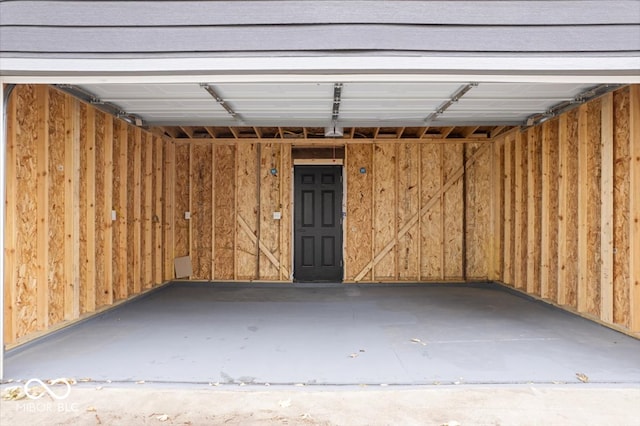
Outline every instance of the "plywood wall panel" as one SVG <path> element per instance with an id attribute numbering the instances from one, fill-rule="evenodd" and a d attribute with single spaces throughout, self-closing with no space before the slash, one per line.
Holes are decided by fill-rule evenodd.
<path id="1" fill-rule="evenodd" d="M 547 256 L 545 261 L 548 269 L 545 280 L 547 281 L 547 293 L 542 295 L 552 301 L 557 302 L 558 278 L 558 226 L 559 204 L 559 158 L 558 145 L 559 137 L 558 132 L 559 120 L 556 119 L 545 123 L 545 134 L 548 139 L 548 155 L 544 155 L 548 163 L 548 173 L 547 178 L 543 177 L 543 184 L 548 185 L 549 196 L 547 205 L 542 206 L 543 211 L 547 211 L 548 219 L 548 227 L 546 232 L 549 237 L 548 241 Z"/>
<path id="2" fill-rule="evenodd" d="M 19 101 L 9 97 L 5 106 L 7 111 L 6 132 L 7 138 L 5 171 L 6 175 L 5 199 L 7 208 L 5 212 L 4 223 L 5 228 L 4 255 L 4 275 L 3 294 L 5 303 L 3 313 L 3 337 L 5 344 L 13 344 L 17 337 L 16 319 L 17 269 L 16 257 L 17 239 L 18 235 L 16 227 L 17 213 L 15 208 L 17 193 L 17 141 L 16 132 L 18 128 L 17 117 L 17 105 Z M 16 87 L 15 94 L 20 90 Z"/>
<path id="3" fill-rule="evenodd" d="M 114 124 L 113 151 L 113 209 L 116 213 L 116 220 L 113 225 L 113 242 L 112 246 L 113 260 L 114 300 L 120 300 L 126 298 L 128 293 L 127 288 L 127 270 L 126 265 L 128 260 L 127 253 L 127 248 L 126 215 L 127 207 L 126 203 L 127 189 L 126 183 L 127 181 L 127 159 L 127 127 L 124 122 L 117 120 Z"/>
<path id="4" fill-rule="evenodd" d="M 345 170 L 347 185 L 347 221 L 348 231 L 346 235 L 346 251 L 345 264 L 347 268 L 347 280 L 353 280 L 359 272 L 363 270 L 371 259 L 372 247 L 372 190 L 373 176 L 372 172 L 373 158 L 373 145 L 354 145 L 347 146 L 347 157 L 348 161 Z M 371 271 L 363 277 L 364 281 L 371 281 Z"/>
<path id="5" fill-rule="evenodd" d="M 140 147 L 141 142 L 140 133 L 132 127 L 123 124 L 123 127 L 126 131 L 123 136 L 127 141 L 127 158 L 126 199 L 127 210 L 126 227 L 126 232 L 127 238 L 126 243 L 126 250 L 120 253 L 120 259 L 121 265 L 126 265 L 126 281 L 123 287 L 126 288 L 125 298 L 130 294 L 137 294 L 140 290 L 140 270 L 141 266 L 140 251 L 141 240 L 140 225 L 141 182 L 142 166 L 142 153 Z M 122 258 L 123 254 L 126 258 Z M 125 246 L 123 243 L 121 247 Z"/>
<path id="6" fill-rule="evenodd" d="M 492 184 L 492 150 L 487 150 L 469 167 L 466 173 L 466 195 L 467 221 L 465 230 L 467 255 L 466 270 L 466 277 L 474 279 L 487 279 L 488 277 L 490 247 L 492 239 L 491 230 L 491 224 Z M 471 157 L 482 146 L 478 144 L 468 144 L 467 149 L 467 157 Z"/>
<path id="7" fill-rule="evenodd" d="M 275 265 L 269 258 L 264 251 L 265 249 L 272 254 L 275 259 L 280 259 L 280 221 L 273 218 L 273 213 L 280 211 L 281 200 L 280 179 L 282 175 L 282 171 L 280 170 L 281 158 L 280 144 L 267 143 L 263 143 L 261 148 L 260 167 L 259 171 L 260 175 L 260 210 L 259 215 L 260 227 L 260 238 L 262 245 L 262 250 L 260 250 L 259 275 L 259 279 L 264 280 L 279 280 L 280 276 L 279 265 Z M 276 169 L 276 175 L 272 174 L 271 169 Z"/>
<path id="8" fill-rule="evenodd" d="M 95 309 L 96 295 L 96 270 L 97 266 L 96 255 L 96 234 L 97 230 L 96 223 L 97 208 L 96 191 L 97 186 L 96 169 L 96 130 L 95 109 L 88 107 L 83 108 L 86 124 L 81 133 L 81 149 L 85 148 L 86 162 L 85 167 L 80 168 L 85 172 L 84 178 L 86 187 L 86 213 L 84 222 L 86 233 L 86 250 L 85 248 L 86 257 L 81 261 L 86 267 L 86 277 L 80 281 L 85 284 L 81 286 L 81 313 L 91 312 Z M 86 139 L 82 139 L 83 135 Z"/>
<path id="9" fill-rule="evenodd" d="M 419 214 L 420 202 L 419 184 L 421 171 L 420 145 L 406 143 L 398 145 L 398 167 L 397 172 L 398 180 L 397 219 L 398 229 L 405 227 Z M 419 277 L 419 263 L 420 251 L 419 246 L 421 238 L 419 221 L 415 221 L 405 234 L 398 239 L 398 279 L 404 281 L 417 281 Z"/>
<path id="10" fill-rule="evenodd" d="M 565 213 L 567 230 L 566 241 L 566 250 L 563 267 L 566 269 L 566 304 L 577 309 L 578 243 L 578 192 L 574 189 L 578 187 L 578 158 L 576 154 L 578 151 L 578 112 L 574 110 L 567 115 L 567 147 L 566 151 L 567 155 L 562 161 L 566 161 L 567 165 L 567 176 L 568 190 L 566 196 L 566 203 L 567 207 Z"/>
<path id="11" fill-rule="evenodd" d="M 394 144 L 374 144 L 373 170 L 375 174 L 373 194 L 374 198 L 374 218 L 373 222 L 375 231 L 374 240 L 374 252 L 377 256 L 384 250 L 386 246 L 397 238 L 396 218 L 394 208 L 397 202 L 395 181 L 397 160 L 396 153 L 396 148 Z M 393 246 L 374 266 L 374 280 L 396 280 L 396 253 L 397 247 Z"/>
<path id="12" fill-rule="evenodd" d="M 600 301 L 601 295 L 600 288 L 601 242 L 600 235 L 601 229 L 600 225 L 601 221 L 600 213 L 601 207 L 600 187 L 601 175 L 601 148 L 600 144 L 601 134 L 601 103 L 599 99 L 588 103 L 587 108 L 587 126 L 588 140 L 587 163 L 587 234 L 586 238 L 587 246 L 587 262 L 586 311 L 596 317 L 600 317 Z"/>
<path id="13" fill-rule="evenodd" d="M 52 324 L 58 323 L 64 319 L 64 281 L 65 201 L 65 152 L 66 126 L 65 97 L 58 91 L 49 89 L 48 134 L 48 185 L 47 189 L 48 213 L 48 260 L 47 274 L 48 280 L 48 322 Z"/>
<path id="14" fill-rule="evenodd" d="M 456 183 L 444 194 L 444 257 L 445 261 L 444 278 L 450 280 L 459 280 L 463 279 L 463 202 L 463 184 L 462 179 L 458 179 Z M 444 144 L 444 163 L 443 174 L 444 182 L 448 181 L 455 171 L 463 166 L 463 148 L 462 144 Z"/>
<path id="15" fill-rule="evenodd" d="M 164 157 L 163 170 L 163 202 L 163 234 L 162 238 L 163 244 L 163 261 L 164 265 L 163 272 L 163 276 L 164 280 L 172 280 L 175 276 L 174 266 L 175 250 L 175 236 L 174 231 L 177 218 L 175 208 L 175 176 L 176 172 L 175 153 L 175 141 L 168 141 L 163 144 Z"/>
<path id="16" fill-rule="evenodd" d="M 152 242 L 154 254 L 153 257 L 153 282 L 156 286 L 162 284 L 164 280 L 163 275 L 164 268 L 163 261 L 163 224 L 164 220 L 163 201 L 163 163 L 164 159 L 163 142 L 162 138 L 154 136 L 152 140 L 153 144 L 153 198 L 152 202 L 153 208 L 152 216 L 153 232 Z"/>
<path id="17" fill-rule="evenodd" d="M 175 145 L 175 196 L 174 254 L 175 258 L 189 255 L 189 248 L 190 244 L 189 239 L 189 220 L 185 219 L 185 212 L 189 212 L 189 194 L 190 190 L 189 185 L 190 156 L 189 151 L 190 149 L 188 144 L 181 143 Z"/>
<path id="18" fill-rule="evenodd" d="M 629 248 L 630 243 L 628 230 L 630 225 L 630 213 L 629 209 L 630 191 L 630 90 L 626 88 L 614 93 L 614 195 L 614 246 L 615 250 L 614 263 L 614 302 L 613 317 L 614 323 L 626 327 L 630 327 L 630 309 Z"/>
<path id="19" fill-rule="evenodd" d="M 142 275 L 142 289 L 148 289 L 153 287 L 153 255 L 152 236 L 153 228 L 152 224 L 153 206 L 153 159 L 154 155 L 153 148 L 153 139 L 151 135 L 146 133 L 142 133 L 140 129 L 135 130 L 141 134 L 141 150 L 142 152 L 141 165 L 143 169 L 142 180 L 141 203 L 142 210 L 141 215 L 142 245 L 141 251 L 142 259 L 141 265 Z"/>
<path id="20" fill-rule="evenodd" d="M 443 146 L 439 144 L 420 145 L 421 173 L 421 207 L 430 200 L 434 199 L 433 205 L 429 208 L 421 211 L 420 225 L 421 237 L 420 257 L 421 279 L 434 281 L 442 279 L 443 273 L 442 267 L 443 261 L 443 225 L 442 198 L 439 191 L 443 184 L 441 180 L 441 171 Z"/>
<path id="21" fill-rule="evenodd" d="M 515 245 L 514 241 L 515 219 L 515 196 L 514 192 L 515 178 L 515 138 L 513 135 L 505 136 L 504 157 L 504 216 L 505 220 L 504 225 L 504 238 L 503 247 L 504 245 L 503 282 L 508 285 L 514 286 L 514 249 Z"/>
<path id="22" fill-rule="evenodd" d="M 206 280 L 212 279 L 212 251 L 213 247 L 212 234 L 213 223 L 212 218 L 213 202 L 212 197 L 213 174 L 212 165 L 213 145 L 194 145 L 192 149 L 191 183 L 192 201 L 191 224 L 193 231 L 192 253 L 192 257 L 193 279 Z"/>
<path id="23" fill-rule="evenodd" d="M 215 244 L 214 277 L 219 280 L 234 280 L 235 253 L 235 224 L 236 220 L 235 205 L 236 184 L 235 161 L 235 147 L 228 145 L 215 146 L 215 171 L 214 175 L 215 195 Z"/>
<path id="24" fill-rule="evenodd" d="M 96 204 L 95 213 L 95 223 L 96 227 L 95 236 L 95 299 L 96 306 L 102 306 L 106 303 L 105 293 L 107 286 L 106 282 L 105 263 L 105 231 L 104 208 L 106 201 L 105 189 L 106 185 L 105 179 L 106 173 L 97 172 L 95 176 L 96 180 L 95 193 Z M 97 170 L 104 170 L 105 166 L 105 114 L 100 112 L 95 112 L 95 162 Z"/>
<path id="25" fill-rule="evenodd" d="M 16 174 L 16 229 L 18 237 L 16 243 L 16 267 L 18 271 L 15 289 L 15 302 L 16 318 L 15 331 L 18 338 L 37 330 L 37 313 L 35 308 L 37 301 L 37 243 L 38 239 L 36 218 L 37 208 L 36 196 L 37 192 L 37 164 L 38 124 L 41 120 L 36 107 L 37 101 L 36 90 L 35 86 L 22 86 L 14 92 L 13 98 L 20 115 L 15 126 Z"/>
<path id="26" fill-rule="evenodd" d="M 253 143 L 242 143 L 237 146 L 237 209 L 237 219 L 238 223 L 236 255 L 237 269 L 237 279 L 244 280 L 250 280 L 257 279 L 258 255 L 257 245 L 254 241 L 258 233 L 258 192 L 257 183 L 259 167 L 258 156 L 258 145 Z M 250 234 L 253 234 L 253 239 Z"/>

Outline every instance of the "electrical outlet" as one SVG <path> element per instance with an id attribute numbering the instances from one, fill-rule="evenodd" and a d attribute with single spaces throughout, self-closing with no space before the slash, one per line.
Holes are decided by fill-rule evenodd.
<path id="1" fill-rule="evenodd" d="M 184 216 L 185 220 L 190 220 L 191 216 L 190 212 L 186 211 L 188 212 L 185 212 Z"/>

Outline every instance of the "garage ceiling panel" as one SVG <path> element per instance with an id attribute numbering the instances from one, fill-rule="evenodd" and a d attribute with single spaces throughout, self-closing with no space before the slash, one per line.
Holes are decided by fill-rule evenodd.
<path id="1" fill-rule="evenodd" d="M 236 119 L 198 83 L 180 84 L 92 84 L 81 87 L 96 98 L 109 102 L 126 112 L 140 117 L 147 123 L 154 125 L 247 126 L 278 126 L 301 125 L 312 127 L 323 127 L 331 123 L 334 100 L 334 82 L 292 82 L 207 83 L 233 112 L 238 114 Z M 423 126 L 430 115 L 443 107 L 453 96 L 472 82 L 438 82 L 397 80 L 393 81 L 343 82 L 338 114 L 338 124 L 345 126 L 369 126 L 380 123 L 386 126 Z M 558 103 L 571 100 L 592 87 L 584 84 L 521 83 L 481 83 L 470 87 L 467 93 L 435 117 L 431 117 L 430 126 L 452 124 L 468 125 L 493 123 L 517 125 L 532 115 L 542 113 Z M 340 83 L 340 76 L 336 76 L 336 83 Z"/>

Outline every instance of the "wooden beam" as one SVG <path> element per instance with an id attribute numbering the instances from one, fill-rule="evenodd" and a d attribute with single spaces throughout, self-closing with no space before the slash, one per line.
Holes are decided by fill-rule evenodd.
<path id="1" fill-rule="evenodd" d="M 67 126 L 65 141 L 65 219 L 64 223 L 65 237 L 64 256 L 65 260 L 64 271 L 65 280 L 64 303 L 64 316 L 65 320 L 78 318 L 80 314 L 80 216 L 80 120 L 79 101 L 66 95 L 65 120 Z"/>
<path id="2" fill-rule="evenodd" d="M 630 221 L 629 237 L 630 245 L 629 256 L 630 300 L 631 322 L 630 327 L 632 332 L 640 333 L 640 85 L 635 84 L 630 87 L 630 177 L 630 210 L 631 214 Z"/>
<path id="3" fill-rule="evenodd" d="M 128 222 L 128 213 L 127 198 L 129 189 L 127 180 L 128 172 L 128 131 L 127 126 L 124 122 L 120 122 L 119 149 L 118 169 L 120 183 L 118 196 L 120 211 L 116 212 L 117 218 L 116 222 L 118 229 L 119 242 L 118 261 L 120 273 L 119 281 L 117 284 L 119 288 L 118 294 L 124 298 L 128 297 L 128 271 L 129 257 L 132 253 L 128 253 L 128 243 L 129 239 L 127 234 Z"/>
<path id="4" fill-rule="evenodd" d="M 113 253 L 112 249 L 113 243 L 113 229 L 112 212 L 113 206 L 112 202 L 113 192 L 113 118 L 110 114 L 105 114 L 104 125 L 104 161 L 102 174 L 104 174 L 104 199 L 103 212 L 104 234 L 104 278 L 106 293 L 106 304 L 110 305 L 114 302 L 113 281 Z"/>
<path id="5" fill-rule="evenodd" d="M 608 93 L 601 98 L 601 218 L 601 245 L 600 249 L 601 265 L 600 277 L 601 293 L 600 319 L 609 323 L 613 323 L 614 291 L 613 281 L 614 259 L 614 226 L 613 222 L 614 210 L 614 125 L 613 102 L 613 93 Z"/>
<path id="6" fill-rule="evenodd" d="M 503 275 L 502 279 L 505 284 L 513 285 L 512 263 L 513 261 L 511 248 L 513 239 L 512 230 L 512 173 L 512 150 L 515 140 L 513 136 L 504 137 L 504 212 L 505 216 L 504 223 L 504 242 L 503 248 L 504 254 Z"/>
<path id="7" fill-rule="evenodd" d="M 48 198 L 49 180 L 48 168 L 49 164 L 49 87 L 44 85 L 37 85 L 36 93 L 38 117 L 40 121 L 37 128 L 37 157 L 36 161 L 37 175 L 36 230 L 37 236 L 36 248 L 37 258 L 37 292 L 37 298 L 36 309 L 38 330 L 43 330 L 48 327 L 49 277 L 49 258 L 48 254 L 49 236 Z"/>
<path id="8" fill-rule="evenodd" d="M 204 127 L 207 132 L 213 139 L 217 138 L 217 136 L 213 129 L 211 127 L 207 126 L 205 127 Z"/>
<path id="9" fill-rule="evenodd" d="M 550 233 L 551 219 L 550 215 L 551 193 L 550 171 L 551 155 L 551 142 L 550 138 L 551 128 L 551 123 L 548 121 L 542 125 L 542 162 L 541 166 L 542 174 L 542 193 L 540 210 L 541 212 L 541 258 L 540 295 L 544 300 L 549 298 L 550 267 L 551 261 L 551 237 Z"/>
<path id="10" fill-rule="evenodd" d="M 500 260 L 501 246 L 502 242 L 500 238 L 501 234 L 500 230 L 503 223 L 501 216 L 501 211 L 500 207 L 504 196 L 502 192 L 502 171 L 503 165 L 501 162 L 501 150 L 504 144 L 504 139 L 502 140 L 494 140 L 492 145 L 491 166 L 491 191 L 490 198 L 491 202 L 490 217 L 490 234 L 491 241 L 489 247 L 490 251 L 488 277 L 492 280 L 498 280 L 500 276 L 501 263 Z"/>
<path id="11" fill-rule="evenodd" d="M 527 260 L 522 258 L 523 254 L 523 242 L 521 237 L 523 224 L 523 207 L 525 200 L 523 200 L 523 172 L 522 167 L 523 163 L 522 150 L 522 133 L 516 133 L 514 142 L 515 146 L 515 168 L 514 166 L 515 180 L 514 188 L 515 196 L 514 241 L 514 272 L 513 283 L 516 288 L 522 288 L 526 283 L 523 282 L 524 278 L 522 275 L 522 262 Z"/>
<path id="12" fill-rule="evenodd" d="M 440 255 L 441 279 L 444 280 L 445 278 L 446 256 L 445 248 L 446 248 L 445 240 L 446 242 L 445 211 L 445 191 L 440 191 L 439 195 L 440 201 L 440 221 L 441 229 L 440 233 L 441 237 L 441 251 Z M 444 164 L 445 166 L 444 153 L 444 145 L 442 144 L 439 151 L 440 169 L 440 179 L 439 183 L 442 188 L 445 183 L 445 171 Z"/>
<path id="13" fill-rule="evenodd" d="M 154 262 L 155 266 L 154 273 L 154 284 L 157 285 L 163 283 L 162 253 L 163 249 L 162 236 L 163 226 L 162 228 L 163 218 L 163 189 L 162 185 L 163 179 L 163 148 L 164 142 L 162 138 L 158 137 L 153 137 L 153 141 L 155 160 L 154 180 L 155 190 L 155 202 L 154 211 L 152 215 L 153 219 L 154 233 Z"/>
<path id="14" fill-rule="evenodd" d="M 86 175 L 86 217 L 85 221 L 86 231 L 86 259 L 83 259 L 86 265 L 86 277 L 84 297 L 85 295 L 84 306 L 86 312 L 91 312 L 95 311 L 96 305 L 96 214 L 96 155 L 95 138 L 96 134 L 95 117 L 95 110 L 92 106 L 87 106 L 86 111 Z"/>
<path id="15" fill-rule="evenodd" d="M 5 230 L 4 253 L 4 294 L 5 298 L 4 317 L 4 343 L 9 344 L 15 342 L 17 335 L 17 330 L 16 326 L 17 314 L 16 304 L 18 269 L 16 265 L 17 233 L 16 221 L 17 217 L 17 156 L 16 152 L 17 138 L 17 93 L 14 92 L 13 96 L 9 98 L 8 103 L 3 106 L 7 109 L 6 132 L 7 138 L 5 176 L 5 220 L 4 224 Z"/>
<path id="16" fill-rule="evenodd" d="M 133 252 L 129 256 L 129 261 L 133 269 L 133 290 L 136 295 L 141 292 L 141 239 L 141 172 L 142 168 L 141 159 L 141 132 L 136 129 L 133 143 L 134 145 L 133 171 L 134 175 L 133 187 L 131 189 L 133 192 L 133 236 L 128 236 L 133 238 Z"/>
<path id="17" fill-rule="evenodd" d="M 569 187 L 569 156 L 567 127 L 568 122 L 566 113 L 559 116 L 558 138 L 559 150 L 559 165 L 560 171 L 559 173 L 558 198 L 558 287 L 557 296 L 559 305 L 563 306 L 567 305 L 567 296 L 568 270 L 567 258 L 568 254 L 568 217 L 569 213 L 568 208 L 569 191 L 574 189 Z"/>
<path id="18" fill-rule="evenodd" d="M 191 139 L 193 139 L 194 135 L 194 132 L 192 127 L 180 126 L 178 127 Z"/>
<path id="19" fill-rule="evenodd" d="M 144 262 L 144 273 L 143 288 L 146 289 L 153 287 L 153 280 L 152 261 L 153 257 L 152 240 L 152 219 L 153 215 L 152 210 L 153 192 L 153 140 L 151 135 L 146 135 L 145 142 L 145 146 L 141 147 L 145 152 L 144 177 L 144 206 L 145 216 L 143 220 Z M 141 132 L 140 128 L 136 128 L 136 133 Z"/>
<path id="20" fill-rule="evenodd" d="M 164 212 L 163 229 L 164 235 L 163 239 L 164 247 L 164 280 L 172 280 L 175 276 L 174 266 L 175 250 L 174 235 L 175 213 L 175 142 L 171 141 L 164 144 L 164 149 L 165 153 L 164 160 L 164 189 Z"/>
<path id="21" fill-rule="evenodd" d="M 589 150 L 588 119 L 588 106 L 584 104 L 579 107 L 578 130 L 578 186 L 577 190 L 578 194 L 578 286 L 577 290 L 578 312 L 586 312 L 588 309 L 588 249 L 588 234 L 589 230 L 588 215 L 588 198 L 589 194 L 588 181 L 588 154 Z"/>
<path id="22" fill-rule="evenodd" d="M 535 274 L 536 262 L 536 258 L 535 251 L 539 249 L 540 242 L 537 237 L 535 224 L 537 211 L 536 200 L 536 172 L 535 168 L 536 164 L 536 128 L 530 128 L 527 132 L 528 143 L 527 144 L 527 201 L 527 250 L 526 263 L 527 267 L 526 282 L 526 291 L 531 294 L 536 294 L 536 278 Z"/>

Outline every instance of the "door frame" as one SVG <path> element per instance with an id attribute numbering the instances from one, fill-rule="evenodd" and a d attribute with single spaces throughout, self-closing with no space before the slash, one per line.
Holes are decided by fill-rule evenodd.
<path id="1" fill-rule="evenodd" d="M 341 202 L 342 216 L 342 258 L 343 262 L 342 275 L 342 282 L 343 284 L 347 276 L 346 241 L 347 219 L 346 209 L 347 191 L 347 180 L 345 164 L 345 160 L 341 159 L 293 159 L 290 172 L 291 176 L 291 207 L 290 214 L 292 219 L 290 232 L 291 234 L 291 245 L 290 249 L 291 257 L 290 261 L 291 269 L 289 279 L 292 283 L 294 279 L 295 263 L 295 222 L 294 218 L 295 212 L 295 166 L 340 166 L 342 170 L 342 198 Z"/>

